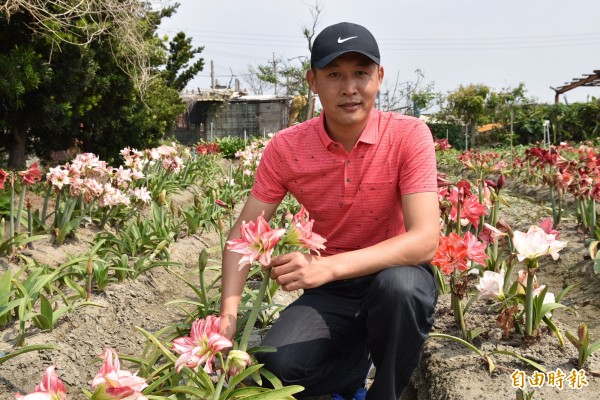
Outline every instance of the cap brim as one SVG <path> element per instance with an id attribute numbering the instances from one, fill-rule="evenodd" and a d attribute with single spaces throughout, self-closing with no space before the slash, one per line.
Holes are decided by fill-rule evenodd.
<path id="1" fill-rule="evenodd" d="M 335 59 L 340 56 L 347 53 L 357 53 L 365 55 L 378 65 L 380 65 L 380 58 L 366 52 L 361 51 L 357 50 L 343 50 L 331 54 L 327 56 L 316 62 L 311 62 L 316 68 L 321 69 L 325 67 Z"/>

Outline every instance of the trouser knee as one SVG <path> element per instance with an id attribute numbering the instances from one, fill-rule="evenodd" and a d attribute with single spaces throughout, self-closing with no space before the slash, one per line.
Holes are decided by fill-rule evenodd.
<path id="1" fill-rule="evenodd" d="M 435 280 L 428 265 L 422 266 L 401 266 L 389 268 L 381 271 L 375 275 L 374 280 L 371 286 L 370 295 L 371 299 L 375 304 L 382 305 L 381 309 L 388 312 L 401 311 L 400 309 L 408 308 L 417 310 L 421 310 L 428 314 L 432 313 L 437 300 L 437 288 Z"/>

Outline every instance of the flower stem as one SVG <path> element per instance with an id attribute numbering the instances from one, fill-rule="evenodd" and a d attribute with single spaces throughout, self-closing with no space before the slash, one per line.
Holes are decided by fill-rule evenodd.
<path id="1" fill-rule="evenodd" d="M 527 268 L 527 284 L 526 288 L 525 321 L 525 332 L 526 336 L 532 336 L 533 326 L 533 290 L 534 276 L 533 271 L 529 268 Z"/>
<path id="2" fill-rule="evenodd" d="M 228 367 L 226 364 L 225 366 L 222 355 L 219 351 L 217 354 L 220 362 L 220 365 L 224 367 L 217 383 L 214 394 L 213 395 L 212 400 L 218 400 L 221 394 L 222 389 L 224 385 L 224 382 L 226 374 Z"/>
<path id="3" fill-rule="evenodd" d="M 200 252 L 199 259 L 199 277 L 200 289 L 202 297 L 201 300 L 204 306 L 204 310 L 203 311 L 205 316 L 208 315 L 209 307 L 206 284 L 204 274 L 207 264 L 208 258 L 208 254 L 205 248 Z"/>
<path id="4" fill-rule="evenodd" d="M 14 179 L 11 175 L 11 185 L 10 196 L 9 215 L 10 218 L 9 223 L 9 237 L 10 243 L 9 250 L 9 254 L 12 255 L 13 250 L 14 238 L 15 234 L 14 215 Z"/>
<path id="5" fill-rule="evenodd" d="M 468 333 L 466 327 L 466 325 L 464 317 L 463 307 L 461 299 L 457 298 L 456 299 L 456 306 L 458 314 L 459 322 L 461 330 L 462 335 L 464 340 L 469 341 Z"/>
<path id="6" fill-rule="evenodd" d="M 251 311 L 245 326 L 242 336 L 240 340 L 239 350 L 246 351 L 248 347 L 249 340 L 255 324 L 258 315 L 261 308 L 263 299 L 267 288 L 269 283 L 269 275 L 268 271 L 262 271 L 263 278 L 259 290 L 257 294 Z"/>
<path id="7" fill-rule="evenodd" d="M 21 224 L 21 219 L 24 201 L 25 195 L 27 190 L 27 186 L 23 184 L 22 189 L 20 195 L 17 212 L 15 220 L 16 222 L 16 229 L 15 233 L 19 233 L 20 232 Z"/>
<path id="8" fill-rule="evenodd" d="M 48 183 L 48 184 L 45 196 L 41 215 L 41 224 L 45 230 L 47 212 L 49 200 L 50 196 L 52 192 L 52 184 Z"/>

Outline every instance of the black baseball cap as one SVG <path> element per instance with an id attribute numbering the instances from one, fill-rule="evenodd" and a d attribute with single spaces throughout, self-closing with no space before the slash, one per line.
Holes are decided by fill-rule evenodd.
<path id="1" fill-rule="evenodd" d="M 380 64 L 380 55 L 378 45 L 373 35 L 367 29 L 360 25 L 346 22 L 342 22 L 323 29 L 316 38 L 313 43 L 311 55 L 311 64 L 317 68 L 323 68 L 336 58 L 343 54 L 350 52 L 356 52 L 365 55 L 378 65 Z"/>

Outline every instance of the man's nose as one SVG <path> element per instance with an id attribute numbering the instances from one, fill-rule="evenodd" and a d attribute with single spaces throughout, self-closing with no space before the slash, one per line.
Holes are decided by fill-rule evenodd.
<path id="1" fill-rule="evenodd" d="M 356 80 L 352 77 L 348 77 L 342 80 L 342 94 L 348 96 L 349 96 L 353 95 L 357 93 L 357 84 Z"/>

